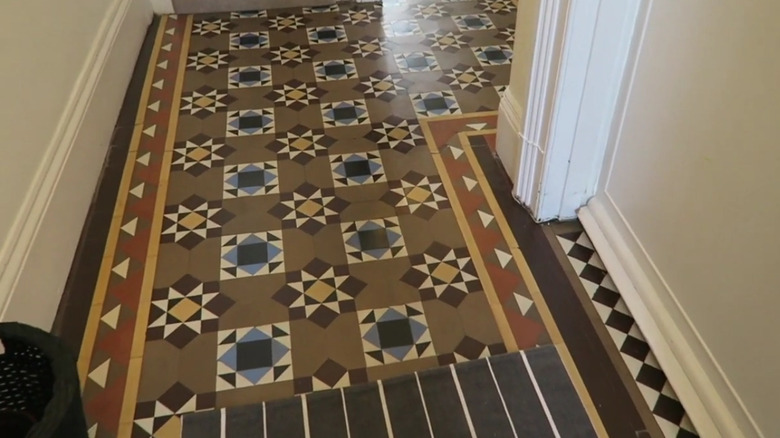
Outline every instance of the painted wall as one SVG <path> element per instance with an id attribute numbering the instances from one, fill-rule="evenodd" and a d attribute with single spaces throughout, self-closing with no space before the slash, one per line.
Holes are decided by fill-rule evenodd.
<path id="1" fill-rule="evenodd" d="M 617 220 L 625 223 L 640 244 L 721 369 L 767 438 L 780 435 L 780 418 L 777 414 L 777 395 L 780 391 L 780 353 L 778 346 L 780 295 L 780 228 L 780 55 L 780 29 L 775 18 L 780 16 L 780 3 L 774 0 L 741 1 L 656 0 L 652 3 L 621 130 L 610 163 L 609 154 L 599 197 L 614 206 Z"/>
<path id="2" fill-rule="evenodd" d="M 8 13 L 0 14 L 0 52 L 5 57 L 0 73 L 0 86 L 4 103 L 0 108 L 0 144 L 5 155 L 0 165 L 0 234 L 3 238 L 0 248 L 0 320 L 19 320 L 47 328 L 53 319 L 76 245 L 105 155 L 113 128 L 142 40 L 153 14 L 148 0 L 75 0 L 71 2 L 55 2 L 39 0 L 9 0 L 2 5 Z"/>

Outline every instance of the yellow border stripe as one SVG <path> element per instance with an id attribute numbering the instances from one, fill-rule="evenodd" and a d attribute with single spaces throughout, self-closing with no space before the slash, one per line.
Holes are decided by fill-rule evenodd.
<path id="1" fill-rule="evenodd" d="M 579 373 L 554 319 L 523 254 L 499 205 L 472 149 L 466 132 L 459 133 L 465 154 L 475 174 L 479 184 L 502 232 L 507 243 L 510 247 L 516 265 L 533 299 L 535 305 L 547 329 L 551 339 L 557 348 L 574 386 L 586 410 L 597 433 L 601 437 L 608 437 L 606 430 Z M 495 134 L 495 130 L 473 132 L 480 135 L 487 134 Z"/>
<path id="2" fill-rule="evenodd" d="M 172 98 L 169 122 L 164 154 L 162 162 L 157 195 L 150 232 L 150 238 L 137 314 L 124 397 L 119 426 L 120 436 L 131 431 L 134 413 L 139 387 L 147 324 L 150 309 L 150 305 L 157 264 L 157 259 L 163 220 L 163 212 L 167 195 L 172 153 L 177 131 L 181 92 L 183 84 L 187 56 L 189 49 L 190 38 L 193 16 L 188 14 L 185 24 L 174 91 Z"/>
<path id="3" fill-rule="evenodd" d="M 78 362 L 78 369 L 82 387 L 85 383 L 93 353 L 95 341 L 112 270 L 124 212 L 135 165 L 150 93 L 150 88 L 154 74 L 166 23 L 167 17 L 163 16 L 159 24 L 143 87 L 135 120 L 136 127 L 132 136 L 127 160 L 124 167 L 115 205 L 112 221 L 106 241 L 106 245 L 97 280 L 90 310 L 82 341 Z"/>
<path id="4" fill-rule="evenodd" d="M 454 187 L 448 175 L 447 170 L 438 150 L 427 120 L 421 120 L 421 127 L 435 164 L 440 175 L 459 226 L 464 237 L 479 277 L 482 282 L 484 290 L 502 338 L 508 351 L 517 351 L 518 347 L 510 326 L 494 288 L 492 281 L 487 270 L 476 242 L 472 234 L 467 220 L 462 209 Z"/>

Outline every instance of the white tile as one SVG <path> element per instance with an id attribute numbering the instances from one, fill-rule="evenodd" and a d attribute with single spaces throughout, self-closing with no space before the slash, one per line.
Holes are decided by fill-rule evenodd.
<path id="1" fill-rule="evenodd" d="M 679 431 L 679 426 L 678 426 L 659 416 L 655 416 L 656 419 L 663 433 L 666 438 L 676 438 Z"/>

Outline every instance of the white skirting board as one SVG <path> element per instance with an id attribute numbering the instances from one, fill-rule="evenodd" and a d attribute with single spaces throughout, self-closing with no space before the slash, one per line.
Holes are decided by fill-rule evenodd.
<path id="1" fill-rule="evenodd" d="M 0 320 L 24 322 L 48 330 L 53 322 L 83 226 L 103 164 L 116 120 L 153 12 L 149 0 L 115 0 L 103 21 L 78 81 L 73 86 L 77 91 L 62 113 L 61 128 L 52 140 L 38 172 L 37 186 L 27 192 L 12 235 L 15 241 L 8 245 L 8 263 L 0 272 Z M 20 187 L 21 194 L 27 188 Z"/>
<path id="2" fill-rule="evenodd" d="M 578 212 L 579 219 L 645 337 L 700 435 L 705 438 L 713 438 L 764 437 L 701 338 L 639 242 L 608 195 L 600 193 Z"/>

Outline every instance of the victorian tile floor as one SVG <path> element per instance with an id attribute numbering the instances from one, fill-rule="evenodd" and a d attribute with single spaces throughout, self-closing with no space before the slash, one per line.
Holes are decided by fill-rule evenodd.
<path id="1" fill-rule="evenodd" d="M 510 0 L 490 0 L 432 3 L 412 0 L 200 15 L 167 15 L 156 21 L 149 62 L 132 133 L 120 164 L 106 167 L 122 175 L 112 208 L 78 360 L 91 436 L 179 436 L 181 414 L 282 398 L 318 390 L 343 387 L 544 344 L 556 344 L 597 431 L 611 431 L 657 429 L 647 409 L 613 398 L 602 403 L 603 369 L 589 368 L 587 351 L 569 342 L 570 323 L 559 325 L 555 305 L 548 305 L 525 259 L 505 199 L 495 197 L 497 172 L 489 171 L 500 96 L 509 81 L 516 9 Z M 630 413 L 604 414 L 612 406 Z"/>

